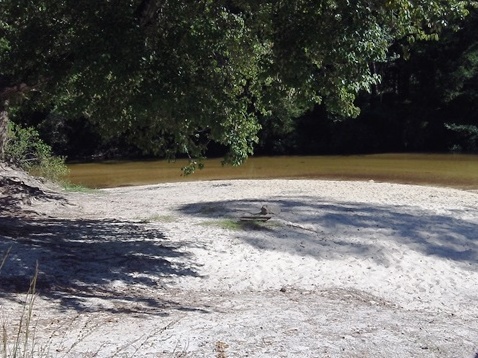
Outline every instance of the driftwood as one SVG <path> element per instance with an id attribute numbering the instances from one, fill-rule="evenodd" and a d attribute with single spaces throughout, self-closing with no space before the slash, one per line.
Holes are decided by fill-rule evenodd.
<path id="1" fill-rule="evenodd" d="M 243 221 L 259 221 L 264 222 L 269 220 L 273 217 L 272 216 L 256 215 L 252 215 L 250 216 L 244 216 L 240 217 L 240 220 Z"/>
<path id="2" fill-rule="evenodd" d="M 274 214 L 268 207 L 267 205 L 263 205 L 261 208 L 260 212 L 253 214 L 247 215 L 240 217 L 241 222 L 242 221 L 259 221 L 264 222 L 269 220 L 273 217 L 269 214 Z"/>

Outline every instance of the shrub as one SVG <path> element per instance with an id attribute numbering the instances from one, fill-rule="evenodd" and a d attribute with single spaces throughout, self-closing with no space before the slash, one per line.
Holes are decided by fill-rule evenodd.
<path id="1" fill-rule="evenodd" d="M 51 147 L 41 140 L 38 132 L 33 128 L 24 128 L 10 121 L 9 125 L 5 150 L 5 160 L 18 167 L 23 169 L 32 174 L 40 176 L 51 180 L 58 181 L 69 172 L 65 164 L 65 158 L 56 156 L 53 153 Z"/>

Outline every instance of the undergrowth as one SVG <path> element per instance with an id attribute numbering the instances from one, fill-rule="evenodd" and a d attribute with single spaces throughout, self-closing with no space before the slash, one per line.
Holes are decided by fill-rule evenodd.
<path id="1" fill-rule="evenodd" d="M 65 158 L 54 155 L 50 146 L 41 140 L 38 132 L 33 128 L 24 128 L 10 121 L 7 134 L 7 140 L 5 146 L 4 160 L 9 163 L 24 170 L 33 175 L 40 176 L 58 182 L 68 174 L 68 169 L 65 163 Z"/>

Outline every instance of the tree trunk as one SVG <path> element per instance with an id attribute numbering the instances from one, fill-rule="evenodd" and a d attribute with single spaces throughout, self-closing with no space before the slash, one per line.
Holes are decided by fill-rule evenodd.
<path id="1" fill-rule="evenodd" d="M 7 139 L 8 120 L 7 101 L 0 101 L 0 161 L 4 161 L 5 159 L 5 147 Z"/>

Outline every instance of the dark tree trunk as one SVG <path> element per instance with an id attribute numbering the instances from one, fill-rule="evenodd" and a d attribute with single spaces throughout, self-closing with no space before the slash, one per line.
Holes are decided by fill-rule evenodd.
<path id="1" fill-rule="evenodd" d="M 5 157 L 5 147 L 7 139 L 8 116 L 7 105 L 6 101 L 1 101 L 0 99 L 0 161 L 4 161 Z"/>

